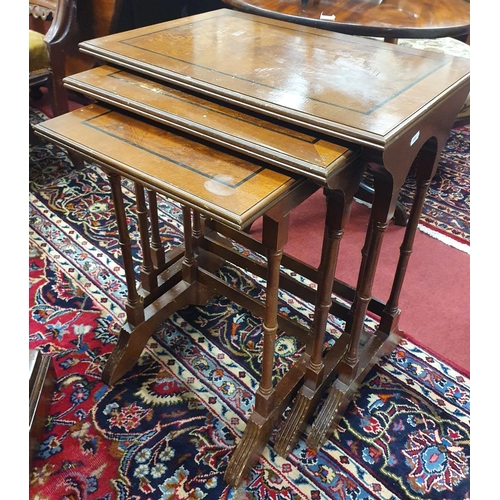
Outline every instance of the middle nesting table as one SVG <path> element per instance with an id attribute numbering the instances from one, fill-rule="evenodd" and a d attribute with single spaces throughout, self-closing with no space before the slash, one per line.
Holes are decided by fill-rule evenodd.
<path id="1" fill-rule="evenodd" d="M 313 410 L 326 385 L 331 382 L 336 367 L 348 348 L 350 336 L 347 330 L 328 352 L 323 353 L 327 319 L 330 312 L 348 321 L 349 309 L 340 302 L 332 301 L 332 290 L 352 302 L 355 290 L 334 280 L 340 241 L 349 215 L 352 199 L 359 186 L 365 167 L 359 147 L 348 146 L 311 132 L 274 120 L 116 68 L 102 66 L 67 78 L 65 82 L 68 87 L 105 104 L 92 105 L 35 126 L 38 134 L 65 147 L 102 166 L 108 175 L 112 190 L 128 289 L 126 306 L 127 320 L 103 372 L 103 381 L 113 385 L 135 364 L 150 337 L 162 321 L 186 304 L 205 304 L 213 294 L 220 293 L 263 318 L 264 344 L 261 381 L 255 396 L 255 408 L 227 469 L 226 482 L 237 486 L 257 461 L 277 421 L 301 386 L 306 372 L 317 381 L 316 388 L 306 399 L 310 403 L 301 413 L 293 434 L 287 438 L 287 447 L 294 440 Z M 321 186 L 325 188 L 327 210 L 320 268 L 316 270 L 282 253 L 287 237 L 289 212 Z M 156 192 L 178 201 L 183 206 L 184 246 L 167 252 L 162 248 L 157 223 Z M 120 185 L 121 175 L 134 180 L 143 259 L 139 289 L 136 282 Z M 216 272 L 227 260 L 268 280 L 265 305 L 226 284 L 216 276 Z M 274 344 L 277 328 L 283 329 L 306 345 L 304 354 L 273 388 Z M 311 331 L 276 313 L 279 286 L 316 305 Z M 246 258 L 231 248 L 231 239 L 266 257 L 267 266 Z M 370 344 L 369 366 L 380 358 L 371 354 L 388 351 L 387 337 L 379 334 Z M 317 292 L 280 273 L 280 263 L 317 284 Z M 244 231 L 254 220 L 264 215 L 262 243 L 250 237 Z M 373 301 L 374 312 L 379 314 L 383 305 Z"/>

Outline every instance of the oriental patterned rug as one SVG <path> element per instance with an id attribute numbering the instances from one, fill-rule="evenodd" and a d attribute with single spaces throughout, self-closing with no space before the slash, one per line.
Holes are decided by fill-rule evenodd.
<path id="1" fill-rule="evenodd" d="M 429 187 L 419 223 L 419 229 L 429 235 L 459 250 L 470 253 L 470 126 L 466 125 L 452 130 L 441 155 L 437 169 Z M 399 199 L 409 213 L 416 184 L 413 174 L 411 171 L 401 190 Z M 368 174 L 365 178 L 366 185 L 372 186 L 371 178 Z"/>
<path id="2" fill-rule="evenodd" d="M 31 500 L 88 499 L 97 500 L 218 499 L 465 499 L 470 497 L 470 461 L 469 378 L 407 339 L 388 358 L 372 369 L 327 444 L 317 453 L 307 448 L 303 438 L 286 460 L 276 455 L 270 445 L 242 487 L 235 491 L 224 484 L 223 475 L 232 452 L 250 414 L 260 371 L 259 360 L 262 338 L 261 320 L 218 295 L 205 307 L 186 307 L 163 323 L 148 344 L 135 368 L 112 389 L 100 381 L 101 370 L 115 343 L 123 315 L 126 286 L 107 180 L 99 168 L 90 164 L 76 170 L 64 151 L 50 144 L 30 148 L 30 182 L 29 345 L 52 357 L 57 379 L 49 417 L 30 478 Z M 165 244 L 174 246 L 182 242 L 179 207 L 162 198 L 159 207 Z M 300 351 L 293 338 L 281 333 L 277 342 L 277 366 L 275 377 L 279 378 Z M 258 297 L 263 294 L 263 282 L 237 268 L 227 266 L 224 277 Z M 280 310 L 309 325 L 312 306 L 285 293 L 280 296 Z M 132 183 L 123 181 L 129 228 L 136 232 L 137 220 L 132 201 Z M 330 316 L 327 341 L 332 345 L 340 334 L 343 323 Z M 140 247 L 133 247 L 134 258 L 140 259 Z"/>
<path id="3" fill-rule="evenodd" d="M 419 226 L 422 231 L 458 249 L 469 253 L 470 245 L 470 125 L 453 129 L 441 155 L 437 170 L 429 188 Z M 415 180 L 410 176 L 405 183 L 400 194 L 400 199 L 409 209 L 411 197 L 415 188 Z"/>

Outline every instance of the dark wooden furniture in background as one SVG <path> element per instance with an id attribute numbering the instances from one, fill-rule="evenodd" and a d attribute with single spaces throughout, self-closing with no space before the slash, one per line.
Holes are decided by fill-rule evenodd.
<path id="1" fill-rule="evenodd" d="M 102 37 L 107 35 L 175 19 L 186 15 L 190 15 L 217 9 L 224 6 L 221 0 L 76 0 L 77 8 L 77 19 L 80 35 L 79 41 Z M 67 58 L 66 62 L 65 77 L 94 67 L 98 62 L 93 57 L 74 50 Z"/>
<path id="2" fill-rule="evenodd" d="M 215 10 L 224 7 L 222 0 L 121 0 L 121 5 L 116 20 L 117 23 L 115 31 L 119 32 L 146 26 L 204 12 Z"/>
<path id="3" fill-rule="evenodd" d="M 50 356 L 41 354 L 38 350 L 30 349 L 29 352 L 29 467 L 31 472 L 31 466 L 34 454 L 39 445 L 46 424 L 53 393 L 55 381 L 55 373 L 52 360 Z"/>
<path id="4" fill-rule="evenodd" d="M 469 61 L 326 31 L 225 9 L 84 42 L 81 51 L 115 66 L 66 79 L 70 87 L 111 105 L 112 120 L 99 123 L 77 117 L 77 113 L 37 125 L 36 132 L 94 160 L 113 173 L 111 180 L 125 263 L 130 262 L 128 235 L 121 205 L 117 175 L 129 176 L 152 191 L 158 190 L 184 204 L 185 240 L 182 269 L 163 274 L 163 250 L 157 251 L 158 235 L 153 232 L 150 245 L 147 232 L 140 234 L 145 256 L 140 288 L 152 293 L 137 292 L 133 271 L 126 272 L 129 297 L 126 305 L 128 321 L 104 370 L 106 381 L 116 381 L 134 364 L 158 322 L 178 307 L 175 301 L 194 284 L 204 291 L 219 291 L 264 318 L 264 365 L 254 410 L 226 470 L 225 480 L 237 487 L 259 457 L 287 403 L 298 394 L 275 444 L 276 451 L 285 456 L 307 425 L 321 397 L 328 391 L 326 402 L 314 420 L 307 444 L 319 448 L 371 367 L 399 341 L 399 297 L 427 187 L 436 168 L 440 153 L 469 87 Z M 204 190 L 192 185 L 174 188 L 182 179 L 163 157 L 172 155 L 170 132 L 175 128 L 194 154 L 201 147 L 225 148 L 238 158 L 248 158 L 267 169 L 285 169 L 323 187 L 327 206 L 321 263 L 317 270 L 280 253 L 286 233 L 281 217 L 308 193 L 284 198 L 286 207 L 267 220 L 263 243 L 252 239 L 231 222 L 228 211 L 206 206 Z M 317 292 L 309 287 L 307 292 L 283 275 L 279 277 L 279 287 L 289 287 L 315 305 L 314 320 L 309 332 L 276 315 L 275 304 L 262 308 L 219 280 L 213 273 L 223 258 L 265 277 L 274 297 L 279 262 L 317 284 Z M 371 165 L 375 182 L 375 194 L 357 283 L 353 286 L 335 281 L 336 259 L 353 195 L 366 165 Z M 398 193 L 412 165 L 416 170 L 417 186 L 412 212 L 404 236 L 390 296 L 386 303 L 372 299 L 371 292 L 384 233 L 395 209 Z M 275 387 L 271 383 L 273 337 L 278 326 L 305 339 L 305 355 Z M 346 319 L 345 331 L 335 345 L 325 352 L 324 339 L 328 311 Z M 263 267 L 231 250 L 228 237 L 268 256 L 268 265 Z M 151 163 L 124 153 L 123 140 L 147 140 Z M 377 331 L 369 334 L 364 327 L 368 311 L 380 318 Z M 212 162 L 207 182 L 228 173 L 219 162 Z M 147 217 L 142 189 L 138 189 L 139 217 Z M 190 207 L 209 216 L 205 221 L 194 213 L 192 227 Z M 332 299 L 331 291 L 351 303 L 351 307 Z M 200 146 L 192 146 L 192 136 L 200 140 Z"/>
<path id="5" fill-rule="evenodd" d="M 62 81 L 66 74 L 66 60 L 72 54 L 78 54 L 79 35 L 77 19 L 77 0 L 30 0 L 29 3 L 30 29 L 41 35 L 45 35 L 43 39 L 44 44 L 40 44 L 41 36 L 35 39 L 39 42 L 34 44 L 36 55 L 32 55 L 31 36 L 30 40 L 30 62 L 29 85 L 30 89 L 37 89 L 41 86 L 47 86 L 53 115 L 59 115 L 68 111 L 67 93 Z M 45 64 L 41 65 L 37 63 L 41 58 L 42 45 L 45 45 L 46 55 Z"/>
<path id="6" fill-rule="evenodd" d="M 331 0 L 223 0 L 227 5 L 238 10 L 300 24 L 347 34 L 361 36 L 380 37 L 388 41 L 393 41 L 398 38 L 430 38 L 467 36 L 470 31 L 470 4 L 464 0 Z"/>

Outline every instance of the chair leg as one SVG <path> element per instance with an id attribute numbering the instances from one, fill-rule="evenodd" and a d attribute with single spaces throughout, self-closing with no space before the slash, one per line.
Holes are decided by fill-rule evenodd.
<path id="1" fill-rule="evenodd" d="M 53 114 L 53 116 L 58 116 L 67 113 L 69 109 L 68 101 L 66 91 L 61 80 L 59 80 L 52 75 L 47 84 L 47 86 L 51 102 L 51 106 Z"/>
<path id="2" fill-rule="evenodd" d="M 30 97 L 35 100 L 39 100 L 43 97 L 43 93 L 41 89 L 41 86 L 32 86 L 34 87 L 30 87 L 29 92 Z"/>
<path id="3" fill-rule="evenodd" d="M 60 50 L 58 50 L 54 47 L 52 47 L 51 54 L 51 75 L 48 82 L 53 114 L 54 116 L 58 116 L 69 111 L 68 98 L 66 90 L 63 83 L 63 79 L 65 76 L 65 63 L 66 59 L 64 54 L 60 54 Z"/>

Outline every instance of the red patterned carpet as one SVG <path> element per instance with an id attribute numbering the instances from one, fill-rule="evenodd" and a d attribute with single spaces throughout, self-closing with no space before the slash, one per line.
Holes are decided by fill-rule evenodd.
<path id="1" fill-rule="evenodd" d="M 303 438 L 287 459 L 279 458 L 269 445 L 241 491 L 226 487 L 221 477 L 251 410 L 260 368 L 258 360 L 262 335 L 260 320 L 221 297 L 215 297 L 207 307 L 188 307 L 176 313 L 158 329 L 134 370 L 112 389 L 99 381 L 102 367 L 113 347 L 124 313 L 125 283 L 107 181 L 95 165 L 75 170 L 62 150 L 50 145 L 30 150 L 30 345 L 53 357 L 57 382 L 49 419 L 30 479 L 31 500 L 88 499 L 100 500 L 123 499 L 306 499 L 464 499 L 470 496 L 470 459 L 469 380 L 467 375 L 408 339 L 370 372 L 328 443 L 317 453 L 306 447 Z M 181 241 L 178 206 L 163 199 L 159 205 L 165 242 L 175 245 Z M 292 338 L 280 333 L 277 379 L 301 350 Z M 236 268 L 228 267 L 222 276 L 260 297 L 263 283 Z M 312 307 L 286 294 L 281 297 L 280 311 L 307 323 Z M 131 229 L 138 223 L 131 199 L 132 186 L 124 180 L 128 218 Z M 331 316 L 328 329 L 328 342 L 333 345 L 343 325 Z"/>

